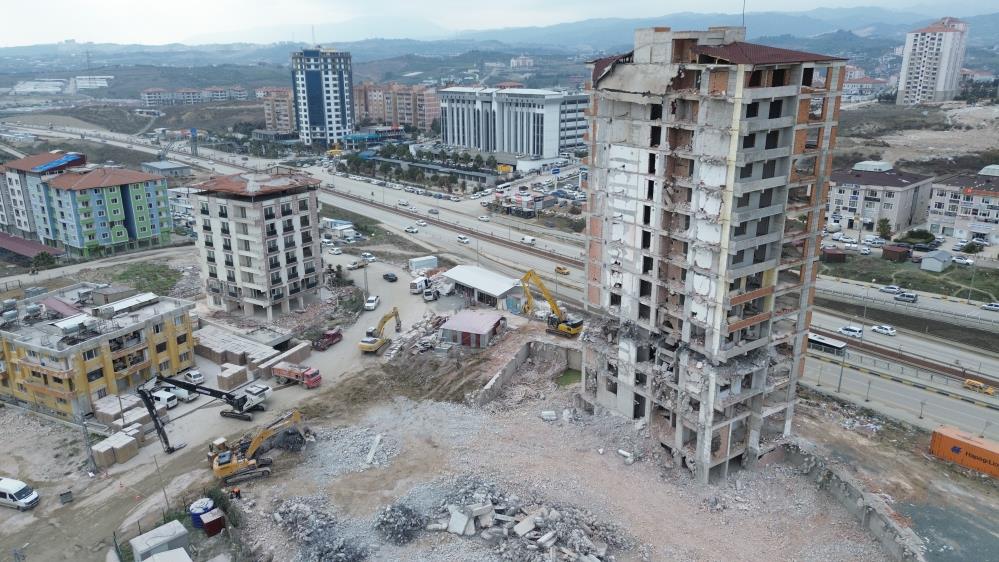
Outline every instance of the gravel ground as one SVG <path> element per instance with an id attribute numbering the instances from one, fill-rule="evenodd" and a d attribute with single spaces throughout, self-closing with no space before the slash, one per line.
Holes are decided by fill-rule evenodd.
<path id="1" fill-rule="evenodd" d="M 58 481 L 84 469 L 87 461 L 85 446 L 81 432 L 63 424 L 47 420 L 11 407 L 0 407 L 0 474 L 13 476 L 22 475 L 27 480 L 37 485 L 40 481 Z M 31 467 L 30 474 L 23 472 L 22 465 Z"/>

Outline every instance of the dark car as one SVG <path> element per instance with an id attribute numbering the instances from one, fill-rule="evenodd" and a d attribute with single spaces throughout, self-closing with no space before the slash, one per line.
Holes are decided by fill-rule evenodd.
<path id="1" fill-rule="evenodd" d="M 903 242 L 893 242 L 892 245 L 903 248 L 912 249 L 913 245 L 909 243 Z"/>
<path id="2" fill-rule="evenodd" d="M 391 273 L 387 273 L 383 274 L 383 279 L 390 282 L 395 282 L 399 279 L 398 278 L 396 274 L 389 272 Z"/>
<path id="3" fill-rule="evenodd" d="M 925 252 L 932 251 L 933 247 L 928 244 L 918 243 L 913 245 L 912 249 L 916 251 L 920 251 Z"/>

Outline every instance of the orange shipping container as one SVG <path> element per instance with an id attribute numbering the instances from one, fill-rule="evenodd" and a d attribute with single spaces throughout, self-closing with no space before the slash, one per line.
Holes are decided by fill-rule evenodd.
<path id="1" fill-rule="evenodd" d="M 930 445 L 930 451 L 934 456 L 989 475 L 999 479 L 999 443 L 965 432 L 953 427 L 941 426 L 933 432 Z"/>

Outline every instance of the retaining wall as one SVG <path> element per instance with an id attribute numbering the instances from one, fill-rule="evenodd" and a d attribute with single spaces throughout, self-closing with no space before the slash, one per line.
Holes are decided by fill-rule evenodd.
<path id="1" fill-rule="evenodd" d="M 513 380 L 524 363 L 531 357 L 547 356 L 545 357 L 560 356 L 564 360 L 568 368 L 581 370 L 582 360 L 581 350 L 567 348 L 551 343 L 533 341 L 527 343 L 519 349 L 512 359 L 494 375 L 490 379 L 486 385 L 471 397 L 471 401 L 476 405 L 481 406 L 490 402 L 499 396 L 506 384 Z"/>

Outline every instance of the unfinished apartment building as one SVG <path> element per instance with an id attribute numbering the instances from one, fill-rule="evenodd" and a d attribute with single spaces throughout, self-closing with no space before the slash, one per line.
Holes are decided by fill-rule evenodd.
<path id="1" fill-rule="evenodd" d="M 821 229 L 845 60 L 744 42 L 745 28 L 721 27 L 702 31 L 673 32 L 669 28 L 637 29 L 633 53 L 592 61 L 590 215 L 588 227 L 587 309 L 606 320 L 592 323 L 584 353 L 585 398 L 593 404 L 645 422 L 656 439 L 703 482 L 726 476 L 734 461 L 751 466 L 775 439 L 790 433 L 796 382 L 802 370 L 817 261 L 818 233 Z"/>

